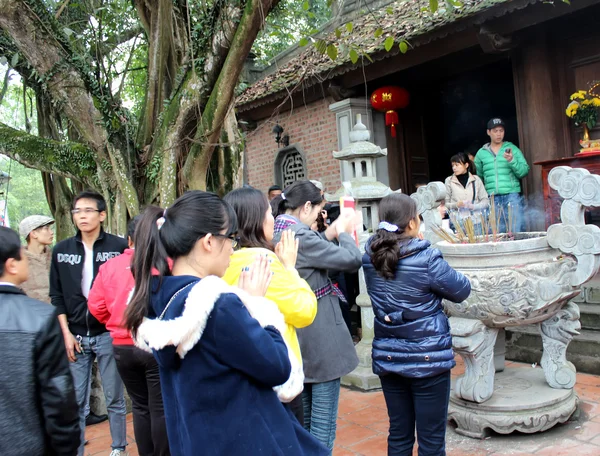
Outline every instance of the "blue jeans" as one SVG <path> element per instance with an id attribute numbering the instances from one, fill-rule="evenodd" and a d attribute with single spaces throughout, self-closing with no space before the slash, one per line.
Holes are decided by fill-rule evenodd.
<path id="1" fill-rule="evenodd" d="M 450 389 L 451 383 L 450 371 L 442 374 L 425 378 L 410 378 L 392 374 L 381 376 L 381 382 L 390 421 L 390 426 L 388 440 L 388 456 L 412 456 L 415 439 L 415 423 L 416 425 L 419 456 L 445 456 L 445 438 Z"/>
<path id="2" fill-rule="evenodd" d="M 304 413 L 304 427 L 318 440 L 331 450 L 333 449 L 336 432 L 336 427 L 340 389 L 340 378 L 322 383 L 304 384 L 304 390 L 302 394 Z"/>
<path id="3" fill-rule="evenodd" d="M 522 232 L 524 228 L 523 223 L 523 219 L 524 205 L 522 196 L 518 193 L 509 193 L 511 194 L 499 195 L 494 195 L 494 202 L 496 213 L 497 223 L 499 228 L 498 232 L 503 233 L 510 232 L 515 233 Z M 509 204 L 510 206 L 510 211 L 512 214 L 512 226 L 509 228 Z"/>
<path id="4" fill-rule="evenodd" d="M 75 352 L 77 360 L 69 364 L 74 382 L 76 397 L 79 409 L 81 432 L 81 445 L 78 450 L 78 456 L 84 455 L 86 407 L 89 409 L 90 390 L 93 360 L 97 359 L 108 412 L 110 432 L 112 439 L 112 448 L 124 450 L 127 445 L 126 428 L 126 410 L 123 384 L 119 375 L 113 353 L 113 348 L 111 335 L 107 332 L 93 337 L 82 337 L 82 353 Z"/>

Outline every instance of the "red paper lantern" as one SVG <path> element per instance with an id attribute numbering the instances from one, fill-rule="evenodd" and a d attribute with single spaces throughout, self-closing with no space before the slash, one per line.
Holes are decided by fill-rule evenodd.
<path id="1" fill-rule="evenodd" d="M 395 86 L 385 86 L 374 91 L 371 96 L 371 103 L 374 109 L 386 113 L 386 126 L 391 126 L 391 131 L 392 137 L 396 137 L 396 130 L 395 126 L 399 123 L 398 115 L 394 110 L 406 108 L 409 104 L 410 96 L 407 90 L 403 88 Z"/>

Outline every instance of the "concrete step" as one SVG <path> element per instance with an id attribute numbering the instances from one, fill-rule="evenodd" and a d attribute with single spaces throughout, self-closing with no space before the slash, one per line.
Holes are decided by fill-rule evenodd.
<path id="1" fill-rule="evenodd" d="M 529 326 L 517 327 L 506 329 L 506 358 L 510 360 L 532 363 L 540 363 L 542 355 L 542 342 L 537 325 L 535 326 Z M 596 375 L 600 375 L 600 331 L 582 329 L 580 335 L 575 337 L 571 342 L 567 350 L 567 359 L 573 363 L 579 372 L 583 372 Z"/>
<path id="2" fill-rule="evenodd" d="M 581 324 L 583 329 L 589 329 L 597 331 L 600 331 L 600 305 L 598 304 L 579 303 L 578 305 L 580 310 L 581 318 L 580 317 Z"/>

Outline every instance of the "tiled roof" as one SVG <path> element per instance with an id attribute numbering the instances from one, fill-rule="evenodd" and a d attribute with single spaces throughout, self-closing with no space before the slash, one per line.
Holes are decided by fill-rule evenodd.
<path id="1" fill-rule="evenodd" d="M 437 30 L 460 19 L 468 18 L 494 6 L 507 3 L 515 3 L 515 8 L 522 8 L 536 0 L 462 0 L 463 7 L 450 9 L 443 0 L 439 0 L 439 8 L 433 15 L 423 10 L 429 7 L 429 0 L 407 0 L 396 2 L 370 14 L 366 14 L 353 21 L 353 29 L 350 34 L 343 25 L 338 28 L 342 31 L 341 39 L 336 38 L 335 30 L 324 36 L 325 41 L 357 46 L 373 60 L 379 60 L 399 53 L 399 43 L 404 39 L 411 45 L 417 46 L 416 38 L 427 33 Z M 352 64 L 349 55 L 340 53 L 335 61 L 330 59 L 327 54 L 322 54 L 310 43 L 300 53 L 284 64 L 276 71 L 253 84 L 237 98 L 236 103 L 239 110 L 243 111 L 279 98 L 301 86 L 307 87 L 359 67 L 370 63 L 368 59 L 360 59 L 356 64 Z M 396 41 L 390 52 L 385 52 L 384 41 L 389 35 Z M 377 39 L 374 34 L 380 27 L 383 33 Z"/>

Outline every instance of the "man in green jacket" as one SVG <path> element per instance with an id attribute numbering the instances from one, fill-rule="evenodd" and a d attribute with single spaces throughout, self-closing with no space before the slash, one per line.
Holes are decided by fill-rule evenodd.
<path id="1" fill-rule="evenodd" d="M 475 164 L 477 175 L 483 180 L 487 193 L 494 196 L 495 207 L 499 232 L 519 232 L 523 230 L 523 199 L 521 195 L 520 179 L 524 178 L 529 173 L 529 166 L 520 149 L 510 142 L 504 141 L 505 125 L 501 118 L 492 118 L 487 125 L 487 133 L 491 141 L 483 146 L 477 153 L 475 157 Z M 512 213 L 512 226 L 508 226 L 509 212 Z"/>

